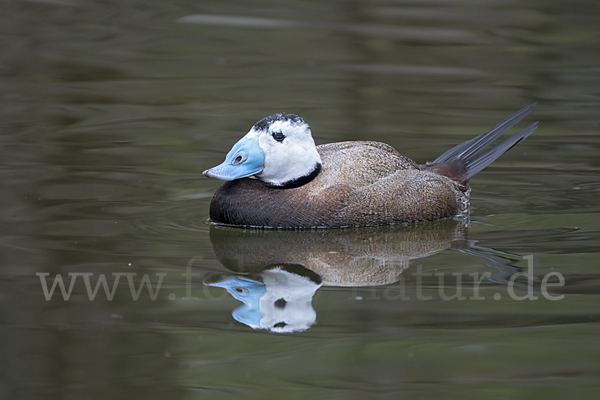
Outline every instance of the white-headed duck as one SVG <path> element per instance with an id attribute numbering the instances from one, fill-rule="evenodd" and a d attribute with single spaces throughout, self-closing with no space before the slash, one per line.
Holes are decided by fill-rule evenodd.
<path id="1" fill-rule="evenodd" d="M 388 144 L 370 141 L 348 141 L 315 146 L 309 125 L 298 115 L 280 113 L 265 118 L 256 123 L 248 133 L 233 146 L 223 163 L 203 172 L 205 176 L 226 181 L 215 193 L 210 206 L 210 218 L 213 223 L 230 226 L 283 229 L 334 228 L 395 224 L 452 217 L 464 211 L 469 203 L 469 179 L 514 146 L 529 136 L 537 127 L 537 122 L 485 150 L 493 142 L 528 114 L 537 104 L 532 104 L 509 117 L 484 134 L 469 140 L 447 151 L 432 162 L 421 165 L 401 155 Z"/>

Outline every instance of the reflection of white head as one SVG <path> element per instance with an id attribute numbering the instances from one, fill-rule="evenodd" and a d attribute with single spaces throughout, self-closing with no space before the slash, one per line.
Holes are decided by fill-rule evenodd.
<path id="1" fill-rule="evenodd" d="M 281 266 L 273 269 L 262 271 L 256 280 L 247 277 L 235 275 L 226 275 L 222 276 L 206 285 L 225 288 L 235 299 L 242 301 L 244 305 L 234 310 L 232 314 L 236 320 L 249 326 L 254 329 L 262 329 L 280 333 L 298 332 L 308 329 L 316 320 L 316 313 L 312 307 L 312 298 L 317 290 L 321 285 L 308 278 L 285 270 Z"/>
<path id="2" fill-rule="evenodd" d="M 316 313 L 311 304 L 315 292 L 321 285 L 314 282 L 308 278 L 278 268 L 264 271 L 260 274 L 267 289 L 259 301 L 259 308 L 263 316 L 257 328 L 282 333 L 303 331 L 309 328 L 316 320 Z"/>

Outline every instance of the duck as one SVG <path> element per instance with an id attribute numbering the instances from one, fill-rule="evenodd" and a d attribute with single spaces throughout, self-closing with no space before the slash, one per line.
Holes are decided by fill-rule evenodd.
<path id="1" fill-rule="evenodd" d="M 533 110 L 536 102 L 506 118 L 487 132 L 457 145 L 430 162 L 421 165 L 402 155 L 391 146 L 384 143 L 372 141 L 347 141 L 316 145 L 310 127 L 304 119 L 294 114 L 279 113 L 260 119 L 228 152 L 223 163 L 203 172 L 204 176 L 225 181 L 215 192 L 210 204 L 209 217 L 212 224 L 242 228 L 275 229 L 289 230 L 358 227 L 403 224 L 454 217 L 468 212 L 470 191 L 469 179 L 533 133 L 537 127 L 538 121 L 493 145 L 492 144 Z"/>

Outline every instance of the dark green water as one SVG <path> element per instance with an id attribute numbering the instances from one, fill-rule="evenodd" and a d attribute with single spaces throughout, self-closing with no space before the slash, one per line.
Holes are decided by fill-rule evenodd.
<path id="1" fill-rule="evenodd" d="M 60 0 L 4 2 L 0 21 L 0 397 L 15 399 L 113 399 L 296 398 L 595 399 L 600 388 L 600 157 L 600 6 L 595 1 L 471 1 L 183 2 L 93 2 Z M 535 101 L 540 104 L 520 126 L 540 120 L 538 131 L 472 180 L 470 223 L 443 221 L 418 225 L 323 232 L 258 232 L 216 229 L 207 224 L 209 201 L 219 182 L 202 177 L 200 172 L 221 162 L 229 148 L 260 118 L 282 111 L 300 114 L 311 126 L 316 143 L 365 139 L 386 142 L 418 162 L 432 160 L 451 146 L 484 132 L 508 115 Z M 64 301 L 58 287 L 47 301 L 41 283 L 62 276 L 67 288 L 76 272 L 70 300 Z M 229 281 L 252 286 L 242 295 L 257 296 L 245 306 L 220 286 Z M 111 301 L 101 288 L 90 302 L 84 279 L 93 287 L 102 275 L 111 286 L 120 275 Z M 295 294 L 296 303 L 259 305 L 262 292 L 276 299 L 282 292 Z M 131 293 L 129 279 L 137 289 L 146 277 L 159 291 Z M 297 333 L 274 333 L 252 326 L 276 330 L 297 329 Z"/>

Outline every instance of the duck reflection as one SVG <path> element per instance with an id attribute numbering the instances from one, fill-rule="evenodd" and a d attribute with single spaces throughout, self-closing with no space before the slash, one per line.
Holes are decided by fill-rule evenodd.
<path id="1" fill-rule="evenodd" d="M 210 237 L 217 259 L 228 269 L 239 274 L 224 274 L 212 276 L 205 281 L 205 285 L 224 288 L 236 299 L 245 304 L 233 311 L 233 318 L 253 328 L 282 333 L 304 331 L 316 321 L 316 313 L 312 305 L 312 297 L 321 286 L 379 286 L 397 282 L 403 270 L 407 268 L 410 260 L 429 256 L 449 248 L 467 248 L 471 245 L 466 239 L 466 225 L 452 219 L 405 226 L 395 226 L 336 230 L 308 231 L 276 231 L 231 229 L 217 226 L 211 226 Z"/>

